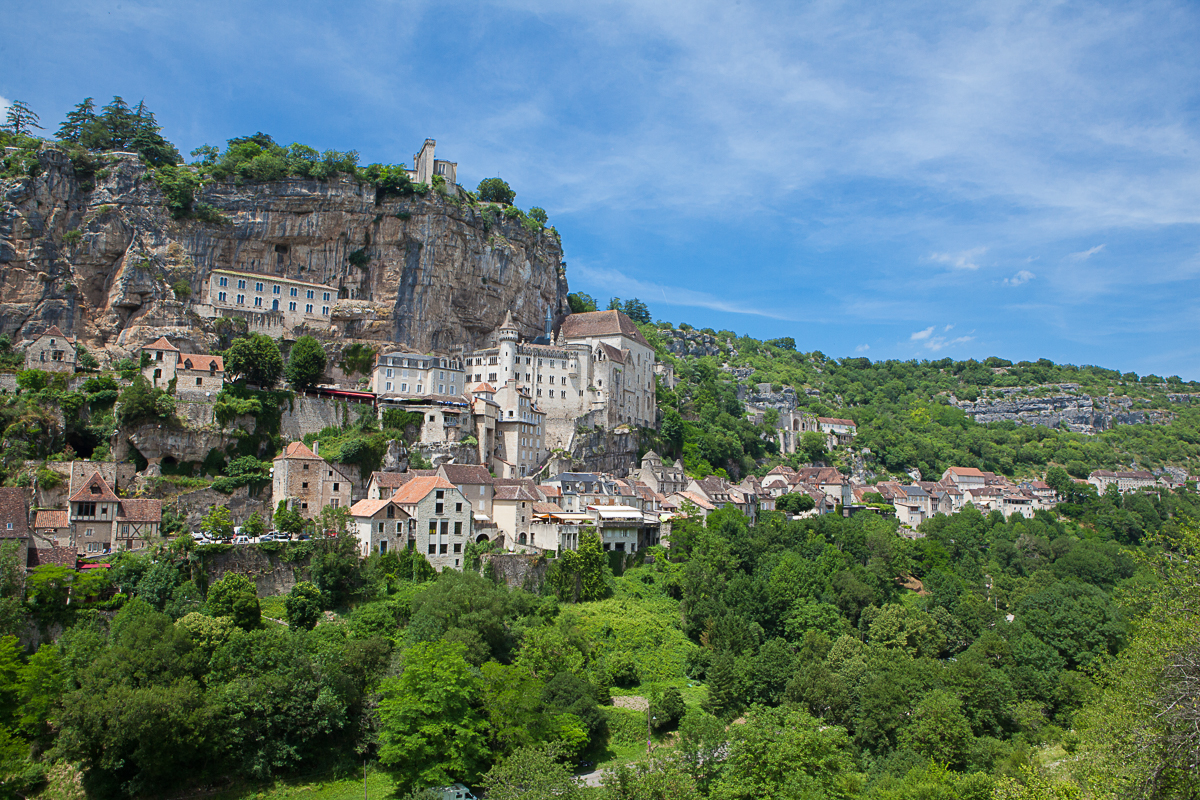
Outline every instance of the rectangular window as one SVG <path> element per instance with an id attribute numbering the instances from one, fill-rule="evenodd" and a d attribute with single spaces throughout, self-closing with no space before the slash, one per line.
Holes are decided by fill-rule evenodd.
<path id="1" fill-rule="evenodd" d="M 436 536 L 437 530 L 437 520 L 429 520 L 429 535 L 432 537 Z"/>
<path id="2" fill-rule="evenodd" d="M 263 291 L 264 285 L 260 282 L 256 282 L 255 287 L 255 291 L 259 292 Z"/>
<path id="3" fill-rule="evenodd" d="M 389 368 L 389 369 L 386 370 L 386 377 L 388 378 L 392 378 L 393 376 L 393 370 Z"/>
<path id="4" fill-rule="evenodd" d="M 237 288 L 240 289 L 245 289 L 246 287 L 246 281 L 244 280 L 239 280 L 238 283 Z"/>
<path id="5" fill-rule="evenodd" d="M 292 311 L 296 311 L 297 309 L 297 303 L 293 301 L 289 303 L 289 310 Z"/>
<path id="6" fill-rule="evenodd" d="M 437 502 L 435 505 L 435 513 L 439 515 L 443 513 L 444 509 L 444 502 Z"/>
<path id="7" fill-rule="evenodd" d="M 304 489 L 308 489 L 308 482 L 303 482 L 302 484 L 302 488 Z"/>
<path id="8" fill-rule="evenodd" d="M 462 547 L 461 543 L 454 543 L 453 548 L 453 552 L 456 554 L 460 554 L 462 551 Z"/>
<path id="9" fill-rule="evenodd" d="M 333 485 L 333 491 L 336 492 L 340 490 L 340 483 L 335 482 Z"/>
<path id="10" fill-rule="evenodd" d="M 457 538 L 462 536 L 462 521 L 455 521 L 454 534 Z"/>
<path id="11" fill-rule="evenodd" d="M 77 506 L 77 515 L 81 517 L 94 517 L 96 514 L 96 503 L 79 503 Z"/>
<path id="12" fill-rule="evenodd" d="M 195 380 L 197 386 L 201 386 L 202 384 L 202 379 L 198 376 Z"/>
<path id="13" fill-rule="evenodd" d="M 436 543 L 431 542 L 428 546 L 428 554 L 432 555 L 436 555 Z"/>
<path id="14" fill-rule="evenodd" d="M 393 386 L 392 382 L 386 382 L 386 391 L 390 392 L 391 391 L 392 391 Z"/>
<path id="15" fill-rule="evenodd" d="M 312 314 L 313 310 L 313 305 L 311 304 L 306 304 L 306 313 Z"/>
<path id="16" fill-rule="evenodd" d="M 422 391 L 422 384 L 417 384 L 416 389 L 416 393 L 420 394 Z"/>
<path id="17" fill-rule="evenodd" d="M 445 394 L 445 389 L 444 384 L 439 384 L 438 394 Z"/>
<path id="18" fill-rule="evenodd" d="M 462 513 L 462 503 L 455 503 L 455 509 L 456 513 Z M 462 523 L 456 523 L 456 527 L 461 524 Z M 457 529 L 455 533 L 459 532 Z"/>
<path id="19" fill-rule="evenodd" d="M 441 528 L 440 532 L 442 537 L 444 538 L 448 535 L 449 523 L 447 520 L 441 520 Z"/>

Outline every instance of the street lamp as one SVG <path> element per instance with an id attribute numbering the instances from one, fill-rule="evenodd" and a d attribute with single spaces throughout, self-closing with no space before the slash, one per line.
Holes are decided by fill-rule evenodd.
<path id="1" fill-rule="evenodd" d="M 656 721 L 657 717 L 655 716 L 651 716 L 649 704 L 648 703 L 647 712 L 647 755 L 649 758 L 651 751 L 651 740 L 652 735 L 651 730 L 651 721 Z"/>

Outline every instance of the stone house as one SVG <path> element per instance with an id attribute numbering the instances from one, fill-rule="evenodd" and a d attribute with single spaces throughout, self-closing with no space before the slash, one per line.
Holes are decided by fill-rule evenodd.
<path id="1" fill-rule="evenodd" d="M 587 511 L 592 515 L 595 525 L 600 535 L 603 550 L 629 553 L 636 552 L 643 546 L 642 530 L 644 525 L 643 513 L 640 509 L 624 505 L 605 505 L 601 506 L 590 506 Z"/>
<path id="2" fill-rule="evenodd" d="M 437 473 L 443 478 L 456 486 L 460 492 L 471 504 L 474 520 L 479 523 L 491 519 L 494 490 L 494 480 L 486 467 L 481 465 L 455 464 L 444 464 L 438 468 Z"/>
<path id="3" fill-rule="evenodd" d="M 177 393 L 215 393 L 221 390 L 225 382 L 225 372 L 222 356 L 203 354 L 183 354 L 163 336 L 154 342 L 143 347 L 142 352 L 149 355 L 149 363 L 143 370 L 143 375 L 154 387 L 167 388 L 174 379 Z"/>
<path id="4" fill-rule="evenodd" d="M 900 486 L 904 496 L 893 500 L 893 505 L 896 510 L 897 517 L 901 524 L 915 528 L 934 514 L 933 500 L 930 496 L 922 487 L 916 485 Z"/>
<path id="5" fill-rule="evenodd" d="M 1115 472 L 1104 470 L 1096 470 L 1089 475 L 1088 482 L 1095 486 L 1098 492 L 1103 494 L 1109 485 L 1115 484 L 1119 492 L 1123 494 L 1132 491 L 1156 486 L 1158 482 L 1157 478 L 1151 473 L 1147 471 L 1121 471 Z"/>
<path id="6" fill-rule="evenodd" d="M 79 555 L 84 556 L 111 552 L 115 544 L 114 529 L 119 510 L 120 499 L 99 473 L 94 473 L 69 499 L 69 514 L 75 547 Z"/>
<path id="7" fill-rule="evenodd" d="M 455 485 L 441 477 L 434 475 L 413 478 L 392 496 L 391 500 L 408 515 L 417 550 L 423 552 L 434 567 L 439 570 L 449 567 L 461 570 L 464 546 L 472 540 L 471 505 Z"/>
<path id="8" fill-rule="evenodd" d="M 704 497 L 715 507 L 734 507 L 748 518 L 753 523 L 757 516 L 758 506 L 757 497 L 744 491 L 719 476 L 713 475 L 700 479 L 692 479 L 689 483 L 687 491 Z"/>
<path id="9" fill-rule="evenodd" d="M 466 388 L 461 358 L 435 355 L 423 355 L 401 351 L 394 351 L 377 355 L 371 381 L 371 390 L 381 399 L 389 398 L 437 396 L 459 398 Z"/>
<path id="10" fill-rule="evenodd" d="M 416 473 L 424 473 L 429 471 L 411 470 L 407 472 L 373 472 L 368 483 L 366 499 L 385 499 L 389 498 L 404 485 L 419 475 Z"/>
<path id="11" fill-rule="evenodd" d="M 493 501 L 493 518 L 500 532 L 504 535 L 507 549 L 514 550 L 532 544 L 532 529 L 534 522 L 534 506 L 548 501 L 532 483 L 522 482 L 495 486 Z"/>
<path id="12" fill-rule="evenodd" d="M 986 475 L 981 471 L 974 468 L 952 467 L 944 472 L 941 479 L 943 483 L 949 482 L 964 491 L 986 485 Z"/>
<path id="13" fill-rule="evenodd" d="M 332 309 L 337 299 L 337 290 L 329 286 L 272 275 L 223 269 L 213 269 L 207 284 L 207 303 L 213 316 L 239 316 L 253 321 L 266 332 L 277 331 L 277 336 L 304 324 L 315 325 L 330 322 Z"/>
<path id="14" fill-rule="evenodd" d="M 115 528 L 115 541 L 119 550 L 137 549 L 147 546 L 151 538 L 159 535 L 161 526 L 162 512 L 162 501 L 157 499 L 120 499 Z"/>
<path id="15" fill-rule="evenodd" d="M 292 442 L 273 461 L 272 488 L 272 510 L 282 501 L 306 519 L 316 519 L 324 507 L 348 508 L 352 505 L 353 481 L 338 468 L 321 458 L 301 442 Z M 319 443 L 314 442 L 314 448 L 319 447 Z"/>
<path id="16" fill-rule="evenodd" d="M 360 554 L 365 557 L 375 553 L 384 553 L 410 547 L 415 544 L 415 538 L 410 537 L 410 517 L 404 509 L 390 498 L 382 499 L 369 498 L 358 501 L 350 509 L 353 531 L 359 543 Z"/>
<path id="17" fill-rule="evenodd" d="M 496 424 L 495 449 L 492 458 L 495 473 L 506 478 L 523 478 L 534 474 L 550 453 L 545 434 L 546 415 L 532 397 L 528 388 L 510 379 L 496 392 L 495 399 L 499 406 L 499 413 Z"/>
<path id="18" fill-rule="evenodd" d="M 654 451 L 650 450 L 643 457 L 638 472 L 633 476 L 638 480 L 644 483 L 654 491 L 665 496 L 686 489 L 689 480 L 683 469 L 682 462 L 678 459 L 672 466 L 666 466 L 660 456 Z"/>
<path id="19" fill-rule="evenodd" d="M 69 548 L 74 555 L 69 511 L 60 509 L 42 509 L 35 512 L 31 546 L 35 550 L 52 550 L 56 548 Z"/>
<path id="20" fill-rule="evenodd" d="M 434 175 L 439 176 L 445 180 L 447 190 L 454 194 L 456 187 L 456 173 L 457 163 L 436 159 L 435 154 L 436 140 L 426 138 L 420 152 L 413 156 L 414 169 L 406 171 L 412 182 L 432 185 Z"/>
<path id="21" fill-rule="evenodd" d="M 19 487 L 0 487 L 0 541 L 17 541 L 23 566 L 28 560 L 30 551 L 35 546 L 29 528 L 27 490 Z"/>
<path id="22" fill-rule="evenodd" d="M 76 367 L 76 342 L 70 339 L 55 325 L 34 339 L 25 351 L 25 368 L 73 374 Z"/>
<path id="23" fill-rule="evenodd" d="M 828 467 L 812 467 L 799 470 L 796 474 L 796 483 L 806 483 L 819 489 L 827 496 L 832 498 L 843 506 L 849 505 L 852 501 L 851 486 L 849 480 L 836 469 Z"/>

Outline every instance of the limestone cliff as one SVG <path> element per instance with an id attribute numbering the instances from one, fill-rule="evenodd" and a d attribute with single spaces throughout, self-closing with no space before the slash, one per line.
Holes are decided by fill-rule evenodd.
<path id="1" fill-rule="evenodd" d="M 404 198 L 377 198 L 374 187 L 344 177 L 326 181 L 290 179 L 264 183 L 208 183 L 196 199 L 215 208 L 228 222 L 221 224 L 171 218 L 150 172 L 132 154 L 106 153 L 94 177 L 78 176 L 66 155 L 52 148 L 42 148 L 37 176 L 0 182 L 0 331 L 19 341 L 55 324 L 88 346 L 115 359 L 162 335 L 172 336 L 184 350 L 205 351 L 218 345 L 217 327 L 205 308 L 209 272 L 220 267 L 319 282 L 339 290 L 332 323 L 318 331 L 287 330 L 288 338 L 310 332 L 335 341 L 396 342 L 422 351 L 480 344 L 510 309 L 526 335 L 539 334 L 547 308 L 557 317 L 567 313 L 561 242 L 551 229 L 535 231 L 475 204 L 433 192 Z"/>

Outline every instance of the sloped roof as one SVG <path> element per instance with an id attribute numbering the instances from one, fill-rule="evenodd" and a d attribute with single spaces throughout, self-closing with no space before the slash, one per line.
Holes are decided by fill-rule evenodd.
<path id="1" fill-rule="evenodd" d="M 26 566 L 31 567 L 48 565 L 63 566 L 75 569 L 78 558 L 76 551 L 72 548 L 53 545 L 48 548 L 30 548 Z"/>
<path id="2" fill-rule="evenodd" d="M 533 502 L 532 509 L 535 513 L 548 514 L 559 514 L 564 513 L 564 510 L 554 503 L 550 502 Z"/>
<path id="3" fill-rule="evenodd" d="M 350 517 L 371 517 L 393 502 L 393 498 L 383 498 L 381 499 L 363 499 L 352 505 L 349 510 Z M 398 509 L 398 512 L 406 517 L 410 516 L 402 509 Z"/>
<path id="4" fill-rule="evenodd" d="M 856 423 L 852 420 L 848 419 L 836 418 L 818 417 L 818 421 L 824 423 L 829 424 L 846 425 L 856 427 Z"/>
<path id="5" fill-rule="evenodd" d="M 34 525 L 35 529 L 53 528 L 53 529 L 69 527 L 69 513 L 65 510 L 38 510 L 35 514 L 35 521 Z"/>
<path id="6" fill-rule="evenodd" d="M 143 349 L 162 350 L 179 352 L 178 348 L 170 344 L 168 340 L 164 337 L 159 337 L 157 340 L 143 347 Z"/>
<path id="7" fill-rule="evenodd" d="M 691 502 L 701 508 L 714 511 L 715 507 L 708 499 L 697 493 L 689 491 L 679 491 L 670 496 L 673 497 L 678 497 Z"/>
<path id="8" fill-rule="evenodd" d="M 493 479 L 487 468 L 482 465 L 456 464 L 444 464 L 438 470 L 446 479 L 455 484 L 482 484 L 487 485 L 493 483 Z"/>
<path id="9" fill-rule="evenodd" d="M 952 466 L 947 470 L 949 473 L 963 477 L 985 477 L 985 473 L 975 468 L 956 467 Z"/>
<path id="10" fill-rule="evenodd" d="M 623 313 L 615 310 L 570 314 L 562 323 L 559 336 L 564 339 L 585 338 L 590 336 L 623 335 L 647 347 L 648 343 L 631 319 Z"/>
<path id="11" fill-rule="evenodd" d="M 377 471 L 372 473 L 371 480 L 378 486 L 382 488 L 391 488 L 395 489 L 400 487 L 417 477 L 415 474 L 407 472 L 385 472 Z"/>
<path id="12" fill-rule="evenodd" d="M 215 355 L 205 354 L 192 354 L 188 355 L 181 355 L 182 368 L 186 370 L 207 371 L 211 369 L 214 361 L 216 371 L 224 371 L 223 357 Z M 188 365 L 190 361 L 191 366 Z"/>
<path id="13" fill-rule="evenodd" d="M 415 477 L 398 490 L 391 499 L 398 504 L 416 504 L 426 497 L 430 492 L 436 489 L 449 489 L 456 490 L 455 486 L 440 476 L 434 475 Z"/>
<path id="14" fill-rule="evenodd" d="M 626 355 L 628 351 L 620 349 L 603 342 L 599 345 L 609 359 L 623 363 L 627 360 Z"/>
<path id="15" fill-rule="evenodd" d="M 52 325 L 51 327 L 37 337 L 35 340 L 47 336 L 61 337 L 68 342 L 73 341 L 56 325 Z"/>
<path id="16" fill-rule="evenodd" d="M 495 393 L 496 389 L 487 382 L 484 382 L 477 385 L 471 392 L 490 393 Z"/>
<path id="17" fill-rule="evenodd" d="M 102 501 L 109 502 L 120 500 L 97 471 L 83 485 L 69 500 L 70 502 L 81 501 Z M 92 492 L 93 487 L 97 487 L 100 491 Z"/>
<path id="18" fill-rule="evenodd" d="M 495 488 L 494 501 L 516 501 L 539 502 L 543 500 L 544 497 L 527 485 L 506 485 Z"/>
<path id="19" fill-rule="evenodd" d="M 0 538 L 23 538 L 28 536 L 28 520 L 26 502 L 26 490 L 19 487 L 1 487 L 0 492 L 0 524 Z M 13 525 L 11 531 L 6 527 L 9 522 Z"/>
<path id="20" fill-rule="evenodd" d="M 161 522 L 162 512 L 162 501 L 157 499 L 125 499 L 120 501 L 120 510 L 116 521 L 135 522 Z"/>
<path id="21" fill-rule="evenodd" d="M 277 456 L 272 460 L 293 459 L 315 460 L 319 461 L 323 460 L 309 449 L 303 442 L 298 441 L 288 444 L 283 453 Z"/>

